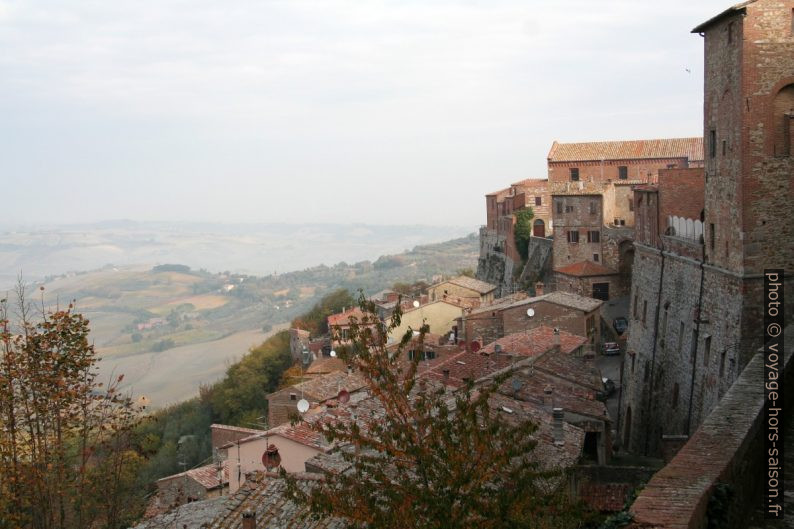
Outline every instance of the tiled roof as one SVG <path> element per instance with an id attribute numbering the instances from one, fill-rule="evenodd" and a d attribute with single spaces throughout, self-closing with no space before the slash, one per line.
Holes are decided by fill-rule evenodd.
<path id="1" fill-rule="evenodd" d="M 580 499 L 598 512 L 607 513 L 618 512 L 622 510 L 633 487 L 628 483 L 608 483 L 586 482 L 581 484 L 578 491 Z"/>
<path id="2" fill-rule="evenodd" d="M 553 348 L 555 344 L 554 329 L 547 326 L 540 326 L 529 330 L 508 335 L 489 344 L 481 350 L 480 354 L 491 355 L 495 353 L 496 344 L 500 346 L 503 354 L 513 354 L 528 357 L 538 356 Z M 584 338 L 561 330 L 559 334 L 561 351 L 565 354 L 570 354 L 588 341 Z"/>
<path id="3" fill-rule="evenodd" d="M 504 198 L 505 196 L 509 196 L 513 188 L 509 187 L 490 193 L 486 194 L 486 196 L 497 196 L 497 199 Z"/>
<path id="4" fill-rule="evenodd" d="M 616 141 L 571 143 L 562 143 L 554 142 L 548 156 L 548 162 L 563 162 L 586 161 L 685 158 L 698 161 L 703 160 L 703 137 L 691 137 L 689 138 L 677 138 L 646 140 Z"/>
<path id="5" fill-rule="evenodd" d="M 353 392 L 366 386 L 366 380 L 358 373 L 347 374 L 346 370 L 344 371 L 338 371 L 315 377 L 311 379 L 292 386 L 291 390 L 297 393 L 303 392 L 307 399 L 322 402 L 337 396 L 340 389 L 345 389 L 349 392 Z"/>
<path id="6" fill-rule="evenodd" d="M 183 529 L 204 529 L 208 521 L 212 520 L 220 514 L 225 512 L 226 496 L 206 500 L 187 503 L 165 513 L 155 515 L 136 525 L 131 529 L 161 529 L 171 527 Z"/>
<path id="7" fill-rule="evenodd" d="M 349 325 L 351 317 L 355 317 L 359 323 L 365 317 L 365 313 L 358 307 L 354 307 L 341 313 L 328 316 L 327 321 L 329 326 Z"/>
<path id="8" fill-rule="evenodd" d="M 613 275 L 618 273 L 610 268 L 590 261 L 582 261 L 562 267 L 553 269 L 554 271 L 560 273 L 571 276 L 582 277 Z"/>
<path id="9" fill-rule="evenodd" d="M 227 461 L 222 462 L 222 470 L 223 482 L 219 481 L 218 473 L 218 469 L 216 465 L 212 464 L 189 470 L 184 472 L 159 479 L 157 483 L 166 482 L 177 478 L 188 477 L 192 479 L 208 490 L 217 488 L 224 484 L 228 483 L 228 470 Z"/>
<path id="10" fill-rule="evenodd" d="M 548 185 L 548 178 L 538 179 L 529 179 L 525 179 L 512 184 L 511 187 L 524 188 L 529 188 L 533 189 L 544 188 Z"/>
<path id="11" fill-rule="evenodd" d="M 286 484 L 283 479 L 274 474 L 256 473 L 248 477 L 244 485 L 233 495 L 229 497 L 225 504 L 225 511 L 213 520 L 209 525 L 209 529 L 240 529 L 242 525 L 242 514 L 248 510 L 255 514 L 257 527 L 279 528 L 324 529 L 343 529 L 348 526 L 342 519 L 329 517 L 317 519 L 307 516 L 308 512 L 288 497 Z M 313 484 L 322 478 L 317 474 L 299 473 L 293 474 L 303 492 L 308 492 Z"/>
<path id="12" fill-rule="evenodd" d="M 512 386 L 513 379 L 504 383 L 499 391 L 517 399 L 549 408 L 558 407 L 570 412 L 598 419 L 609 420 L 606 405 L 602 402 L 596 399 L 596 392 L 589 387 L 556 376 L 539 369 L 532 369 L 527 372 L 519 371 L 512 378 L 521 382 L 520 390 L 516 391 Z"/>
<path id="13" fill-rule="evenodd" d="M 242 433 L 254 434 L 264 432 L 260 429 L 254 429 L 222 424 L 213 424 L 210 426 L 211 430 L 224 430 Z"/>
<path id="14" fill-rule="evenodd" d="M 562 352 L 558 353 L 551 351 L 537 358 L 533 364 L 533 368 L 551 375 L 556 376 L 571 383 L 580 385 L 595 392 L 603 391 L 603 384 L 600 371 L 591 363 L 587 362 L 583 358 L 574 356 Z"/>
<path id="15" fill-rule="evenodd" d="M 731 7 L 699 25 L 692 30 L 692 33 L 702 33 L 710 26 L 722 19 L 741 12 L 749 5 L 756 2 L 758 0 L 750 0 L 735 5 Z"/>
<path id="16" fill-rule="evenodd" d="M 314 360 L 306 371 L 306 374 L 312 375 L 313 374 L 324 374 L 339 371 L 346 371 L 347 365 L 341 358 L 335 357 L 322 357 Z"/>
<path id="17" fill-rule="evenodd" d="M 555 291 L 544 295 L 523 299 L 498 308 L 499 310 L 531 305 L 540 301 L 544 301 L 565 307 L 571 308 L 585 312 L 590 312 L 599 308 L 604 303 L 600 300 L 587 297 L 576 294 L 563 291 Z M 484 312 L 479 310 L 471 312 L 473 314 Z"/>
<path id="18" fill-rule="evenodd" d="M 326 418 L 321 415 L 315 415 L 307 418 L 293 425 L 289 423 L 282 424 L 268 431 L 272 435 L 277 435 L 312 448 L 323 451 L 328 449 L 330 445 L 325 439 L 323 435 L 313 429 L 312 425 L 318 420 L 322 420 Z"/>
<path id="19" fill-rule="evenodd" d="M 467 276 L 460 276 L 446 281 L 448 282 L 467 289 L 473 290 L 481 294 L 486 294 L 496 289 L 496 286 L 486 282 Z"/>

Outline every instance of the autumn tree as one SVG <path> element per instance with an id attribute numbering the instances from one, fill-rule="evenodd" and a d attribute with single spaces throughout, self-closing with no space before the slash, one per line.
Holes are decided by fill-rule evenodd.
<path id="1" fill-rule="evenodd" d="M 0 527 L 47 529 L 85 528 L 97 525 L 113 528 L 124 526 L 128 521 L 124 516 L 132 506 L 125 493 L 131 486 L 140 461 L 130 434 L 138 419 L 138 412 L 130 398 L 118 392 L 123 376 L 115 377 L 107 387 L 97 381 L 97 355 L 88 340 L 89 322 L 70 305 L 66 309 L 46 310 L 42 304 L 35 310 L 25 297 L 24 287 L 20 285 L 16 291 L 17 303 L 10 306 L 5 298 L 0 303 L 0 451 Z"/>
<path id="2" fill-rule="evenodd" d="M 495 391 L 510 373 L 498 376 L 490 383 L 475 387 L 471 384 L 454 392 L 439 382 L 417 376 L 420 355 L 414 355 L 414 361 L 406 361 L 405 347 L 416 347 L 417 338 L 411 330 L 403 336 L 395 353 L 386 341 L 389 331 L 400 326 L 401 314 L 398 307 L 388 324 L 382 322 L 375 316 L 375 307 L 362 297 L 359 303 L 366 316 L 360 320 L 352 320 L 352 344 L 343 352 L 349 362 L 354 363 L 367 381 L 370 398 L 357 405 L 357 419 L 313 421 L 309 424 L 338 447 L 336 454 L 350 467 L 347 471 L 329 474 L 308 492 L 303 491 L 290 476 L 283 472 L 291 495 L 316 517 L 335 516 L 349 520 L 352 527 L 365 527 L 369 529 L 436 528 L 529 528 L 574 527 L 560 506 L 566 502 L 552 492 L 560 481 L 558 474 L 541 470 L 533 457 L 535 424 L 529 421 L 511 421 L 493 401 L 499 401 Z M 425 325 L 419 332 L 420 346 L 428 329 Z"/>

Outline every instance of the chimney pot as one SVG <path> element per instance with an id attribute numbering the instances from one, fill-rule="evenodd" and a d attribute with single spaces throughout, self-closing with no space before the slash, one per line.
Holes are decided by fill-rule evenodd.
<path id="1" fill-rule="evenodd" d="M 245 510 L 242 515 L 242 529 L 256 529 L 256 517 L 254 512 L 250 510 Z"/>
<path id="2" fill-rule="evenodd" d="M 552 431 L 555 445 L 560 446 L 564 445 L 564 434 L 563 430 L 564 410 L 561 408 L 553 408 L 552 413 L 553 420 Z"/>
<path id="3" fill-rule="evenodd" d="M 535 294 L 536 296 L 540 296 L 544 295 L 544 286 L 545 286 L 543 282 L 537 282 L 535 285 Z"/>

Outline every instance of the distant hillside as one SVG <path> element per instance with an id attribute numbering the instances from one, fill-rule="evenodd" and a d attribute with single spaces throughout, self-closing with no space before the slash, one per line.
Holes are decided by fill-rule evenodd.
<path id="1" fill-rule="evenodd" d="M 463 236 L 470 232 L 472 228 L 400 225 L 390 226 L 315 224 L 294 225 L 280 224 L 228 224 L 113 221 L 78 225 L 0 227 L 0 289 L 9 286 L 21 272 L 28 281 L 37 281 L 49 276 L 71 271 L 93 270 L 109 264 L 124 266 L 184 263 L 195 269 L 205 269 L 213 272 L 228 271 L 259 275 L 298 270 L 324 263 L 328 265 L 342 261 L 353 262 L 376 259 L 380 255 L 404 251 L 417 245 L 439 242 Z"/>
<path id="2" fill-rule="evenodd" d="M 294 272 L 261 276 L 193 270 L 182 261 L 164 263 L 154 267 L 128 267 L 108 266 L 88 272 L 66 274 L 51 278 L 44 283 L 47 300 L 53 303 L 76 300 L 78 309 L 90 319 L 93 339 L 103 358 L 101 365 L 104 375 L 124 373 L 127 384 L 136 394 L 148 396 L 153 406 L 158 407 L 194 396 L 200 384 L 213 381 L 222 376 L 228 362 L 238 359 L 251 347 L 263 342 L 268 333 L 279 329 L 296 316 L 306 311 L 324 295 L 339 288 L 373 293 L 397 282 L 433 281 L 434 276 L 455 274 L 458 270 L 475 268 L 478 255 L 478 239 L 473 235 L 437 244 L 417 246 L 410 251 L 382 256 L 376 260 L 317 266 Z"/>

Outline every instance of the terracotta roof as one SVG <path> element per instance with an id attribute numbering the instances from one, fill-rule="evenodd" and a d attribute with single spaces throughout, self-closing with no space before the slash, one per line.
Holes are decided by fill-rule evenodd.
<path id="1" fill-rule="evenodd" d="M 548 156 L 548 162 L 594 161 L 609 160 L 661 159 L 682 158 L 699 161 L 704 159 L 703 152 L 703 137 L 691 137 L 689 138 L 679 138 L 644 140 L 567 143 L 554 142 Z"/>
<path id="2" fill-rule="evenodd" d="M 346 371 L 347 365 L 341 358 L 335 357 L 322 357 L 314 360 L 306 371 L 306 374 L 324 374 L 339 371 Z"/>
<path id="3" fill-rule="evenodd" d="M 486 194 L 486 198 L 488 196 L 497 196 L 497 200 L 500 198 L 504 198 L 505 196 L 509 196 L 513 188 L 509 187 L 497 191 Z"/>
<path id="4" fill-rule="evenodd" d="M 495 353 L 496 344 L 500 346 L 503 354 L 513 354 L 528 357 L 538 356 L 552 349 L 555 344 L 554 332 L 553 328 L 546 326 L 540 326 L 529 330 L 508 335 L 489 344 L 481 350 L 479 354 L 491 355 Z M 565 354 L 570 354 L 587 342 L 585 338 L 561 330 L 559 334 L 561 351 Z"/>
<path id="5" fill-rule="evenodd" d="M 365 316 L 365 314 L 358 306 L 338 314 L 334 314 L 327 317 L 327 321 L 329 326 L 349 325 L 351 317 L 355 317 L 360 323 Z"/>
<path id="6" fill-rule="evenodd" d="M 486 282 L 467 276 L 461 276 L 448 280 L 448 282 L 480 293 L 481 294 L 486 294 L 496 289 L 496 286 Z"/>
<path id="7" fill-rule="evenodd" d="M 588 504 L 594 510 L 605 513 L 618 512 L 622 510 L 626 502 L 633 487 L 628 483 L 608 483 L 586 482 L 580 485 L 578 493 L 581 500 Z"/>
<path id="8" fill-rule="evenodd" d="M 511 183 L 511 187 L 515 187 L 524 188 L 526 187 L 531 188 L 540 188 L 544 187 L 548 185 L 548 178 L 538 179 L 531 179 L 525 179 L 512 184 Z"/>
<path id="9" fill-rule="evenodd" d="M 166 482 L 178 478 L 187 477 L 192 479 L 198 483 L 207 490 L 211 490 L 219 487 L 227 483 L 229 477 L 227 461 L 223 461 L 222 466 L 222 482 L 218 477 L 218 470 L 216 465 L 212 464 L 189 470 L 184 472 L 159 479 L 156 483 Z"/>
<path id="10" fill-rule="evenodd" d="M 233 495 L 229 497 L 225 505 L 226 510 L 209 524 L 209 529 L 240 529 L 242 525 L 242 515 L 246 510 L 255 513 L 257 526 L 277 528 L 330 529 L 343 529 L 348 526 L 343 519 L 329 517 L 317 519 L 309 516 L 305 508 L 298 505 L 287 495 L 286 482 L 276 474 L 259 472 L 248 476 L 243 486 Z M 292 475 L 297 481 L 301 489 L 306 493 L 322 476 L 315 474 L 297 473 Z"/>
<path id="11" fill-rule="evenodd" d="M 277 426 L 269 431 L 269 435 L 277 435 L 314 449 L 325 451 L 331 446 L 325 439 L 323 435 L 319 433 L 312 428 L 313 423 L 324 418 L 322 415 L 310 416 L 299 422 L 293 425 L 289 423 Z"/>
<path id="12" fill-rule="evenodd" d="M 745 10 L 747 6 L 758 0 L 750 0 L 735 5 L 699 25 L 692 30 L 692 33 L 702 33 L 710 26 L 726 17 L 737 14 L 739 14 Z"/>
<path id="13" fill-rule="evenodd" d="M 229 425 L 219 424 L 213 424 L 210 426 L 211 430 L 224 430 L 242 433 L 254 434 L 261 433 L 265 430 L 247 428 Z"/>
<path id="14" fill-rule="evenodd" d="M 152 515 L 131 529 L 161 529 L 169 527 L 184 529 L 204 529 L 207 523 L 225 511 L 226 495 L 211 499 L 187 503 L 162 514 L 159 510 L 151 511 L 147 510 L 147 515 Z"/>
<path id="15" fill-rule="evenodd" d="M 349 393 L 358 390 L 366 386 L 366 380 L 358 373 L 347 374 L 346 370 L 344 371 L 337 371 L 318 376 L 285 389 L 298 393 L 302 391 L 307 399 L 322 402 L 337 396 L 340 389 L 346 389 Z"/>
<path id="16" fill-rule="evenodd" d="M 549 408 L 558 407 L 570 412 L 601 420 L 609 420 L 607 409 L 604 403 L 596 399 L 596 392 L 589 387 L 554 375 L 538 369 L 532 369 L 527 372 L 520 371 L 513 376 L 511 380 L 506 381 L 500 389 L 501 393 L 509 395 L 519 400 L 533 403 Z M 517 379 L 521 383 L 519 391 L 513 389 L 513 379 Z"/>
<path id="17" fill-rule="evenodd" d="M 563 352 L 558 353 L 552 351 L 537 358 L 533 364 L 533 368 L 572 383 L 577 384 L 594 392 L 598 392 L 603 391 L 604 387 L 600 371 L 591 363 L 587 362 L 583 358 L 570 355 Z"/>
<path id="18" fill-rule="evenodd" d="M 562 267 L 553 269 L 554 271 L 565 275 L 581 277 L 599 276 L 610 275 L 614 275 L 619 273 L 609 268 L 591 261 L 582 261 Z"/>
<path id="19" fill-rule="evenodd" d="M 516 308 L 514 307 L 529 306 L 539 302 L 544 301 L 565 307 L 571 308 L 585 312 L 590 312 L 599 308 L 603 303 L 603 301 L 564 291 L 555 291 L 543 295 L 515 301 L 502 307 L 498 307 L 498 310 Z M 483 310 L 472 311 L 472 314 L 477 314 L 488 311 L 487 308 Z"/>

